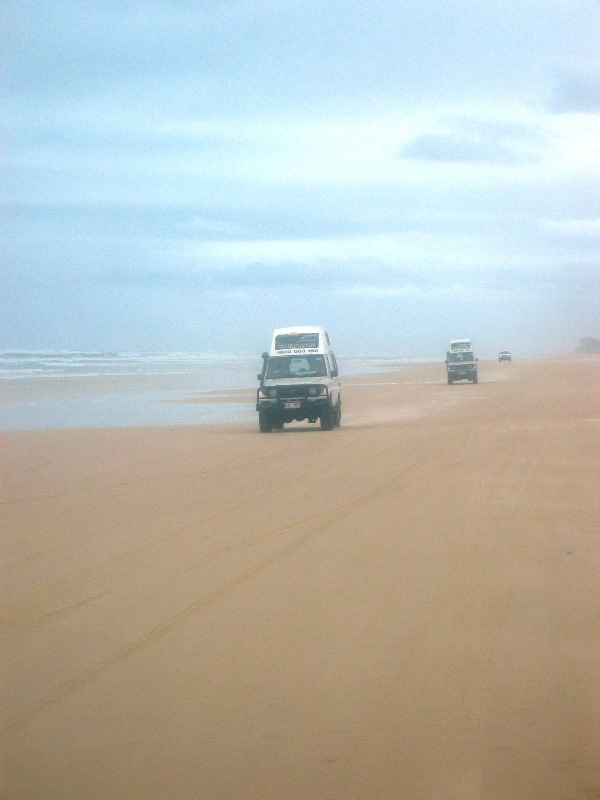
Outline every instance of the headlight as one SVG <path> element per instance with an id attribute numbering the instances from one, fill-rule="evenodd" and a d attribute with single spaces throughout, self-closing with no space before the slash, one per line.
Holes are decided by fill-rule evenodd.
<path id="1" fill-rule="evenodd" d="M 317 394 L 317 387 L 313 386 L 309 388 L 309 395 L 314 396 Z"/>
<path id="2" fill-rule="evenodd" d="M 269 397 L 274 398 L 277 396 L 277 392 L 275 388 L 271 388 L 269 391 Z"/>

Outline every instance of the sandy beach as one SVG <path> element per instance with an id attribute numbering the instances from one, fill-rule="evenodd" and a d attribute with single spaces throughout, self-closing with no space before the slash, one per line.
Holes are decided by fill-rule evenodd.
<path id="1" fill-rule="evenodd" d="M 505 363 L 480 362 L 480 384 L 446 385 L 444 364 L 415 365 L 401 372 L 343 379 L 343 427 L 328 433 L 302 422 L 267 435 L 254 424 L 11 432 L 2 434 L 2 777 L 0 796 L 6 800 L 520 800 L 567 800 L 600 798 L 600 357 Z"/>

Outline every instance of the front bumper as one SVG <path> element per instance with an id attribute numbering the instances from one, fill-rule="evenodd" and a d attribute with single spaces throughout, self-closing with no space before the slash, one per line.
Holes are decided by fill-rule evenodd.
<path id="1" fill-rule="evenodd" d="M 329 406 L 329 399 L 326 395 L 313 398 L 258 398 L 256 405 L 256 410 L 267 413 L 274 418 L 290 419 L 318 417 L 323 409 Z"/>
<path id="2" fill-rule="evenodd" d="M 461 380 L 468 379 L 470 380 L 477 375 L 477 367 L 472 368 L 450 369 L 448 371 L 448 377 L 454 380 Z"/>

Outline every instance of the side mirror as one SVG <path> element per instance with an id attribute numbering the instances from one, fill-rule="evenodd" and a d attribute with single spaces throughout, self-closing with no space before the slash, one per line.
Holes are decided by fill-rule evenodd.
<path id="1" fill-rule="evenodd" d="M 265 360 L 269 357 L 269 354 L 267 352 L 263 352 L 261 356 L 262 359 Z"/>
<path id="2" fill-rule="evenodd" d="M 262 373 L 258 373 L 256 377 L 257 377 L 257 380 L 262 380 Z"/>

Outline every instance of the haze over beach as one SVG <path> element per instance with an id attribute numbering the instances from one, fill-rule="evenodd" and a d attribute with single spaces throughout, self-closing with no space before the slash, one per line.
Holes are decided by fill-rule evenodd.
<path id="1" fill-rule="evenodd" d="M 322 323 L 332 332 L 339 353 L 438 358 L 450 337 L 470 335 L 482 356 L 507 348 L 527 357 L 568 353 L 582 336 L 599 336 L 600 12 L 596 0 L 420 3 L 244 0 L 192 3 L 181 0 L 81 3 L 7 0 L 1 4 L 3 96 L 3 280 L 0 349 L 260 354 L 275 326 Z"/>
<path id="2" fill-rule="evenodd" d="M 37 430 L 74 427 L 108 427 L 198 424 L 255 420 L 257 373 L 263 365 L 259 355 L 247 356 L 206 353 L 127 353 L 27 351 L 0 353 L 0 430 Z M 346 381 L 358 374 L 384 373 L 407 367 L 411 360 L 379 357 L 340 357 L 340 364 Z"/>

